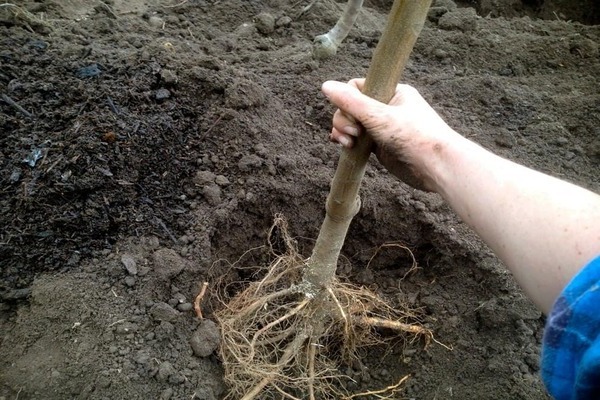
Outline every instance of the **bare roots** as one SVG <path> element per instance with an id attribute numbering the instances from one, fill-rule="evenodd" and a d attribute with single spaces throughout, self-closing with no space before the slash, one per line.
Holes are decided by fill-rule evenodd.
<path id="1" fill-rule="evenodd" d="M 252 283 L 244 290 L 231 299 L 216 316 L 221 328 L 222 335 L 221 354 L 225 370 L 225 379 L 230 386 L 229 398 L 247 400 L 255 399 L 260 393 L 262 399 L 280 398 L 295 399 L 306 399 L 349 398 L 338 383 L 343 376 L 338 370 L 339 364 L 356 362 L 358 348 L 380 343 L 372 328 L 390 329 L 397 332 L 410 334 L 412 339 L 424 336 L 427 344 L 432 338 L 431 332 L 420 326 L 406 323 L 406 319 L 413 316 L 393 309 L 367 289 L 353 286 L 336 280 L 314 297 L 304 294 L 302 276 L 306 261 L 300 258 L 287 234 L 284 220 L 277 219 L 275 223 L 279 228 L 287 246 L 287 254 L 278 257 L 268 269 L 263 279 Z"/>

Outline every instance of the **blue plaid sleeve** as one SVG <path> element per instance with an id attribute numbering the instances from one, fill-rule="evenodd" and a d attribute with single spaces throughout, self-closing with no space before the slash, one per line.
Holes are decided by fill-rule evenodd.
<path id="1" fill-rule="evenodd" d="M 579 272 L 567 286 L 555 303 L 553 309 L 548 317 L 543 340 L 541 368 L 542 378 L 550 394 L 557 400 L 577 400 L 600 399 L 600 256 L 598 256 Z"/>

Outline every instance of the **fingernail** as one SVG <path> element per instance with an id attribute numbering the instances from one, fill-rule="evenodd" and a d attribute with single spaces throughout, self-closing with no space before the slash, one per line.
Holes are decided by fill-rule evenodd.
<path id="1" fill-rule="evenodd" d="M 342 146 L 347 148 L 351 146 L 351 139 L 345 136 L 339 136 L 337 139 L 338 141 Z"/>
<path id="2" fill-rule="evenodd" d="M 327 81 L 322 84 L 322 88 L 321 89 L 324 95 L 329 99 L 329 93 L 331 89 L 332 83 L 331 81 Z"/>
<path id="3" fill-rule="evenodd" d="M 352 126 L 347 126 L 343 128 L 343 132 L 349 135 L 354 136 L 358 136 L 359 131 L 358 130 L 356 127 Z"/>

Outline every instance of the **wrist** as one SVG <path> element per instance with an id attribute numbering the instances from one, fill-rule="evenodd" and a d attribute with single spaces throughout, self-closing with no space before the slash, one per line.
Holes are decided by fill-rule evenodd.
<path id="1" fill-rule="evenodd" d="M 424 173 L 423 180 L 428 190 L 444 195 L 448 187 L 454 187 L 459 176 L 456 172 L 465 161 L 475 152 L 482 149 L 475 143 L 465 138 L 449 127 L 446 127 L 445 131 L 440 133 L 435 139 L 424 143 L 418 154 L 422 165 L 421 169 Z"/>

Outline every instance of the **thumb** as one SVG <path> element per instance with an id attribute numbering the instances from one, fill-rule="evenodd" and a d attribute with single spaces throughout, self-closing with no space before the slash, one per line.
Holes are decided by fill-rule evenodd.
<path id="1" fill-rule="evenodd" d="M 347 114 L 353 117 L 359 122 L 364 123 L 372 114 L 372 110 L 379 108 L 384 104 L 361 93 L 359 89 L 351 85 L 345 83 L 334 81 L 326 81 L 322 86 L 322 93 L 328 98 L 331 103 Z"/>

